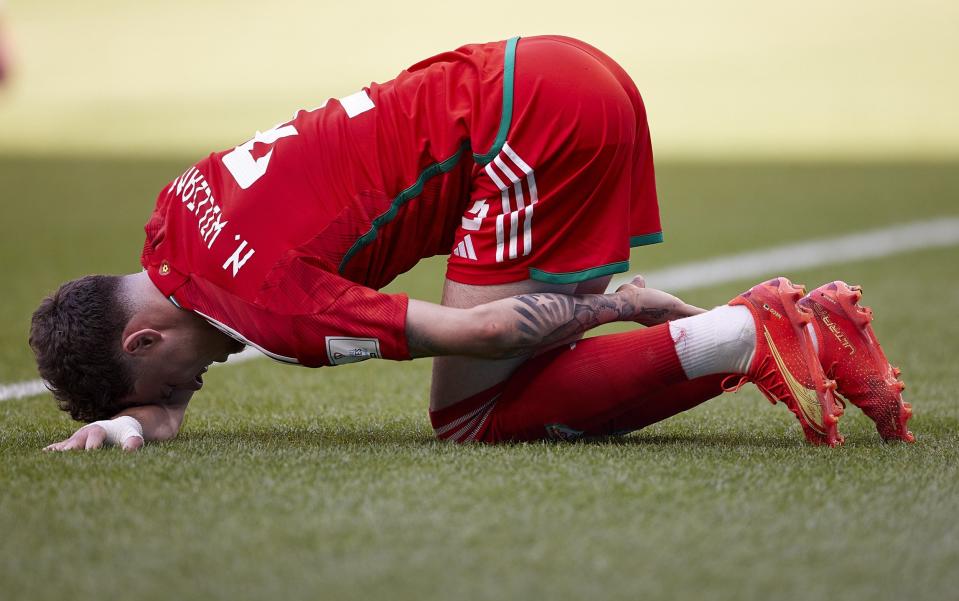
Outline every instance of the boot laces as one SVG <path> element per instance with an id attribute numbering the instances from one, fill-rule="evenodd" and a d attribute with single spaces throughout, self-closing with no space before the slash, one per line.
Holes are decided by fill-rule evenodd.
<path id="1" fill-rule="evenodd" d="M 767 354 L 760 362 L 755 371 L 755 376 L 736 374 L 732 374 L 721 381 L 721 386 L 724 392 L 738 392 L 747 382 L 754 382 L 767 399 L 775 405 L 780 399 L 789 398 L 789 390 L 784 380 L 780 377 L 771 356 Z"/>

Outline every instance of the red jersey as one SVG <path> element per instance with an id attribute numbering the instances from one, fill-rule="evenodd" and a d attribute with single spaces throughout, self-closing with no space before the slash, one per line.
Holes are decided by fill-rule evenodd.
<path id="1" fill-rule="evenodd" d="M 158 196 L 155 211 L 146 226 L 147 239 L 141 260 L 155 286 L 182 308 L 193 310 L 241 341 L 254 345 L 276 359 L 313 366 L 343 363 L 374 357 L 409 359 L 405 330 L 407 296 L 374 292 L 425 257 L 447 252 L 468 200 L 469 175 L 473 164 L 472 149 L 492 145 L 498 130 L 502 107 L 504 58 L 507 45 L 516 46 L 515 41 L 466 46 L 413 65 L 393 81 L 375 85 L 311 111 L 304 111 L 231 150 L 211 154 L 170 183 Z M 418 211 L 400 211 L 401 206 L 415 198 Z"/>

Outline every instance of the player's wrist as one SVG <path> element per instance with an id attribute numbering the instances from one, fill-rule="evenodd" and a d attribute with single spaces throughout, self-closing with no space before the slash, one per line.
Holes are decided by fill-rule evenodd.
<path id="1" fill-rule="evenodd" d="M 622 318 L 625 320 L 633 320 L 637 319 L 642 308 L 641 298 L 640 297 L 641 289 L 631 284 L 624 284 L 617 289 L 613 294 L 622 306 L 623 313 Z"/>
<path id="2" fill-rule="evenodd" d="M 131 416 L 126 415 L 108 420 L 102 420 L 89 424 L 92 426 L 97 426 L 106 431 L 106 442 L 116 446 L 122 446 L 129 439 L 135 437 L 144 438 L 142 425 L 137 419 Z"/>

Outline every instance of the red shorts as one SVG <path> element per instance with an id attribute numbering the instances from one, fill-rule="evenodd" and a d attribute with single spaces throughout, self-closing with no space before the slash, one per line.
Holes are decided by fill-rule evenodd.
<path id="1" fill-rule="evenodd" d="M 478 161 L 472 170 L 471 197 L 454 238 L 447 274 L 448 279 L 467 284 L 493 285 L 530 279 L 552 283 L 575 283 L 627 270 L 630 247 L 662 241 L 650 138 L 644 105 L 634 83 L 620 66 L 600 51 L 580 41 L 557 36 L 522 38 L 517 45 L 512 84 L 512 116 L 501 151 L 488 162 Z"/>

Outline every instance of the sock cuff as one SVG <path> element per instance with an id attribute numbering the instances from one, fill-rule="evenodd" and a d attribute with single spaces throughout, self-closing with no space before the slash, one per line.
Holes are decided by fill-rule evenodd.
<path id="1" fill-rule="evenodd" d="M 713 320 L 703 318 L 694 322 L 690 319 L 686 324 L 675 322 L 670 322 L 670 333 L 680 362 L 687 377 L 694 379 L 714 372 L 716 360 L 717 343 L 716 326 Z"/>
<path id="2" fill-rule="evenodd" d="M 755 347 L 755 333 L 754 318 L 747 308 L 736 306 L 721 306 L 702 314 L 679 320 L 670 323 L 670 330 L 680 362 L 687 376 L 691 379 L 718 373 L 746 373 Z"/>

